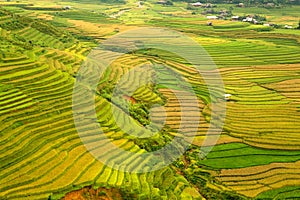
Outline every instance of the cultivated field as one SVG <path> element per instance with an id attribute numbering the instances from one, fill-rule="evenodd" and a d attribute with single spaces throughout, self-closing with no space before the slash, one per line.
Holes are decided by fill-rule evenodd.
<path id="1" fill-rule="evenodd" d="M 130 0 L 123 4 L 96 3 L 92 0 L 80 1 L 32 1 L 0 1 L 0 156 L 0 199 L 200 199 L 300 199 L 300 30 L 296 29 L 300 16 L 296 5 L 273 9 L 248 7 L 234 8 L 232 12 L 238 15 L 257 14 L 265 16 L 268 22 L 294 26 L 293 30 L 222 19 L 212 20 L 212 26 L 208 26 L 206 16 L 201 14 L 203 8 L 188 10 L 186 2 L 176 2 L 171 6 L 157 4 L 155 0 L 142 2 Z M 86 122 L 93 119 L 86 118 L 75 128 L 72 108 L 78 106 L 72 104 L 73 88 L 81 66 L 91 51 L 113 36 L 136 28 L 153 26 L 179 31 L 191 38 L 205 49 L 216 64 L 224 83 L 225 93 L 232 95 L 226 102 L 226 116 L 222 132 L 216 144 L 205 158 L 199 157 L 200 148 L 210 148 L 210 143 L 201 144 L 208 138 L 215 138 L 218 132 L 211 128 L 212 105 L 222 105 L 213 97 L 219 93 L 217 89 L 211 95 L 204 80 L 186 60 L 169 52 L 149 48 L 124 54 L 116 59 L 105 71 L 95 89 L 95 108 L 97 120 L 104 133 L 100 137 L 95 127 Z M 197 130 L 192 144 L 183 155 L 170 165 L 158 170 L 145 173 L 123 172 L 137 170 L 144 167 L 147 160 L 117 155 L 112 162 L 128 162 L 127 169 L 118 169 L 107 166 L 95 158 L 87 149 L 78 134 L 78 128 L 89 145 L 94 145 L 94 152 L 101 151 L 107 144 L 105 138 L 121 149 L 138 154 L 155 151 L 170 143 L 175 136 L 189 135 L 193 128 Z M 191 105 L 192 94 L 184 87 L 173 83 L 182 81 L 191 85 L 197 98 L 198 106 Z M 149 138 L 136 138 L 147 125 L 157 134 Z M 124 95 L 114 102 L 113 95 L 115 86 L 133 95 Z M 184 122 L 186 126 L 180 128 L 183 113 L 181 105 L 189 109 L 188 116 L 191 121 Z M 84 89 L 75 96 L 84 104 L 88 103 Z M 122 54 L 122 49 L 108 49 L 100 58 L 110 57 L 109 51 Z M 229 9 L 231 5 L 221 4 L 215 9 Z M 89 73 L 94 66 L 89 63 L 85 70 Z M 157 78 L 158 84 L 150 83 L 153 77 Z M 84 110 L 83 115 L 88 116 L 89 110 Z M 199 124 L 193 122 L 199 118 Z M 107 150 L 106 154 L 115 154 Z M 143 85 L 146 78 L 149 82 Z"/>

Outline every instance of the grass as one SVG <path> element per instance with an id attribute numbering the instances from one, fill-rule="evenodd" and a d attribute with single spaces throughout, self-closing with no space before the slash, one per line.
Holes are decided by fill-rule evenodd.
<path id="1" fill-rule="evenodd" d="M 282 188 L 270 190 L 262 193 L 257 196 L 256 199 L 264 199 L 268 198 L 273 199 L 278 198 L 276 199 L 287 198 L 297 198 L 300 190 L 299 186 L 287 186 Z"/>
<path id="2" fill-rule="evenodd" d="M 239 143 L 233 143 L 225 145 L 219 145 L 214 147 L 205 160 L 199 161 L 199 163 L 211 168 L 220 169 L 228 169 L 241 168 L 260 165 L 264 165 L 276 162 L 294 162 L 299 160 L 299 156 L 300 152 L 298 151 L 286 151 L 270 150 L 262 149 L 251 147 L 247 145 Z"/>

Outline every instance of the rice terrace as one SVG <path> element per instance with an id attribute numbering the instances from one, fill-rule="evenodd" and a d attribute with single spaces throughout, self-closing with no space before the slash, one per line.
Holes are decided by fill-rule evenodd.
<path id="1" fill-rule="evenodd" d="M 0 200 L 161 200 L 187 200 L 191 199 L 226 200 L 263 200 L 300 199 L 300 0 L 100 0 L 0 0 Z"/>

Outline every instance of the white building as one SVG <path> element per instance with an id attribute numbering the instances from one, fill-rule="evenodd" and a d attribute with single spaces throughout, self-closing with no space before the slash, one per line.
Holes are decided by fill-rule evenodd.
<path id="1" fill-rule="evenodd" d="M 246 20 L 248 22 L 252 22 L 253 20 L 253 18 L 251 17 L 247 17 Z"/>
<path id="2" fill-rule="evenodd" d="M 216 16 L 207 16 L 207 19 L 218 19 L 218 17 Z"/>
<path id="3" fill-rule="evenodd" d="M 201 2 L 197 2 L 195 3 L 191 3 L 191 5 L 197 7 L 202 6 L 202 3 Z"/>
<path id="4" fill-rule="evenodd" d="M 239 18 L 239 16 L 232 16 L 231 19 L 234 20 L 238 20 Z"/>
<path id="5" fill-rule="evenodd" d="M 283 27 L 287 29 L 292 29 L 292 26 L 286 25 Z"/>
<path id="6" fill-rule="evenodd" d="M 229 98 L 233 95 L 229 94 L 224 94 L 225 101 L 226 99 L 227 101 L 231 99 Z"/>

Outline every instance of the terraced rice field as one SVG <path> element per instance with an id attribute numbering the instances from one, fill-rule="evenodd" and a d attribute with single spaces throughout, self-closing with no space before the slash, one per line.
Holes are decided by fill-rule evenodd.
<path id="1" fill-rule="evenodd" d="M 83 13 L 79 8 L 69 11 L 54 12 L 50 11 L 29 11 L 19 7 L 10 6 L 10 11 L 0 8 L 0 154 L 0 199 L 71 199 L 74 191 L 79 190 L 77 198 L 89 199 L 88 194 L 109 199 L 115 193 L 115 198 L 128 199 L 298 199 L 300 188 L 300 140 L 298 136 L 300 128 L 300 35 L 295 33 L 266 30 L 262 27 L 237 22 L 219 21 L 214 27 L 208 27 L 203 16 L 192 17 L 191 13 L 183 7 L 184 3 L 177 3 L 172 7 L 165 7 L 148 2 L 139 8 L 133 0 L 122 6 L 94 5 L 104 12 L 96 14 L 91 3 Z M 141 26 L 153 25 L 179 30 L 194 39 L 209 53 L 216 64 L 223 79 L 225 92 L 232 95 L 226 103 L 226 118 L 219 140 L 206 157 L 200 157 L 202 143 L 209 149 L 212 145 L 204 140 L 218 136 L 218 131 L 211 128 L 212 105 L 220 104 L 215 98 L 220 92 L 217 88 L 210 95 L 203 79 L 187 61 L 171 53 L 153 49 L 146 49 L 122 55 L 105 70 L 95 89 L 95 99 L 96 123 L 102 127 L 103 135 L 98 134 L 99 128 L 89 116 L 92 106 L 87 98 L 86 90 L 82 89 L 74 95 L 80 100 L 80 104 L 72 104 L 74 84 L 80 79 L 78 72 L 91 50 L 115 34 Z M 161 149 L 176 137 L 195 137 L 186 152 L 170 165 L 155 171 L 140 173 L 127 172 L 144 168 L 149 160 L 142 160 L 136 155 Z M 104 151 L 103 157 L 115 155 L 110 161 L 115 166 L 107 166 L 90 154 L 100 152 L 110 143 L 129 152 L 135 152 L 135 156 L 127 157 L 112 150 Z M 87 105 L 80 115 L 83 119 L 75 126 L 73 108 Z M 187 91 L 183 85 L 173 84 L 181 81 L 191 85 L 199 105 L 192 104 L 193 94 Z M 134 137 L 142 135 L 145 127 L 150 127 L 158 133 L 147 139 Z M 114 13 L 129 7 L 128 12 L 111 19 L 105 13 Z M 99 58 L 108 58 L 120 49 L 107 50 Z M 93 63 L 89 63 L 84 70 L 93 77 Z M 117 168 L 118 163 L 127 163 L 126 169 Z M 44 20 L 34 18 L 43 14 L 49 17 Z M 188 118 L 184 127 L 180 126 L 184 117 Z M 136 21 L 129 18 L 141 15 Z M 189 112 L 183 112 L 181 105 Z M 151 82 L 155 76 L 157 83 Z M 13 14 L 15 8 L 19 14 Z M 55 27 L 55 23 L 63 26 Z M 197 133 L 191 134 L 195 128 Z"/>

